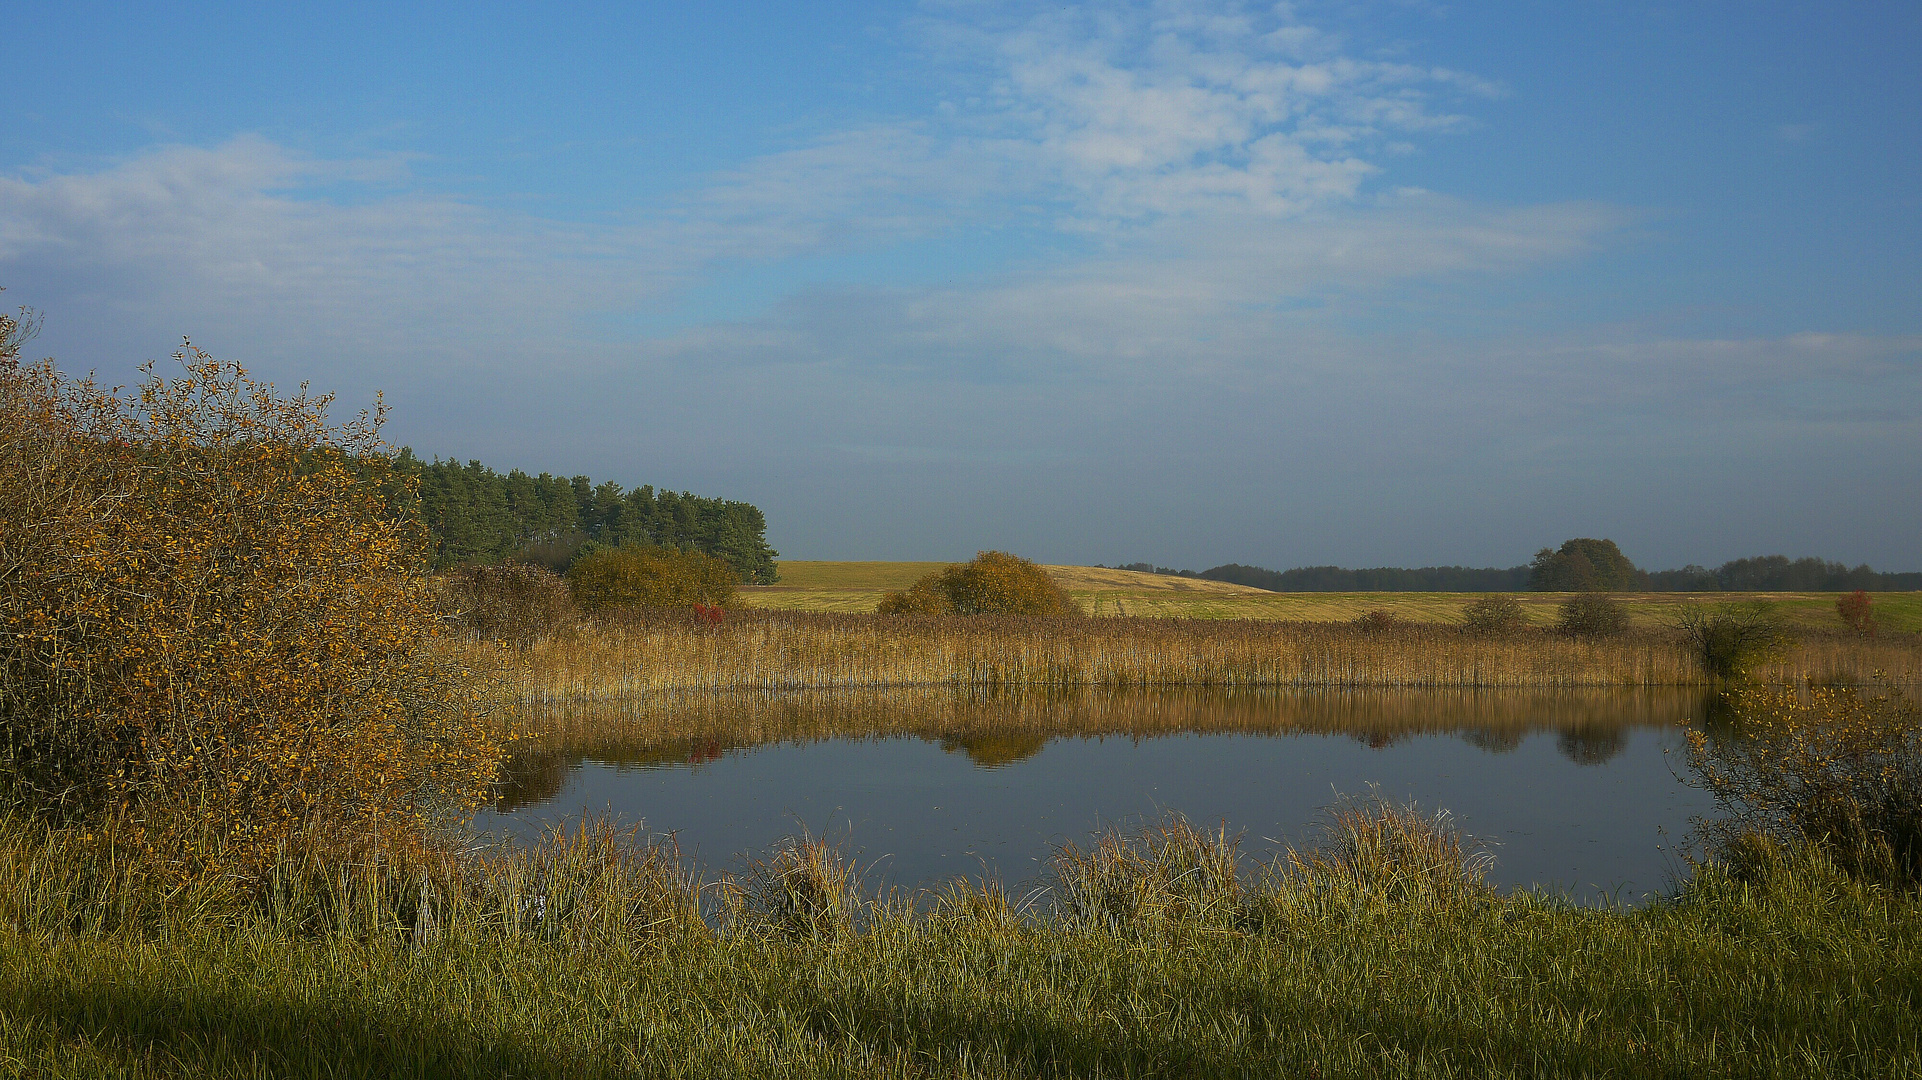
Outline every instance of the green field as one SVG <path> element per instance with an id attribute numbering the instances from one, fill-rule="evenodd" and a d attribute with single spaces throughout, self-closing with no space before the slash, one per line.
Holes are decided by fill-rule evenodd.
<path id="1" fill-rule="evenodd" d="M 1091 567 L 1050 566 L 1046 567 L 1090 614 L 1329 622 L 1350 621 L 1368 610 L 1382 610 L 1413 623 L 1451 623 L 1460 621 L 1462 607 L 1482 594 L 1393 592 L 1383 593 L 1277 593 L 1225 583 Z M 742 588 L 746 604 L 763 609 L 850 613 L 873 611 L 884 592 L 906 588 L 922 576 L 952 564 L 933 562 L 867 562 L 779 561 L 780 584 Z M 1809 629 L 1841 629 L 1833 593 L 1616 593 L 1636 626 L 1672 625 L 1682 608 L 1694 604 L 1770 602 L 1794 625 Z M 1922 592 L 1873 594 L 1877 621 L 1883 631 L 1922 632 Z M 1527 619 L 1537 625 L 1552 625 L 1565 594 L 1518 593 Z"/>

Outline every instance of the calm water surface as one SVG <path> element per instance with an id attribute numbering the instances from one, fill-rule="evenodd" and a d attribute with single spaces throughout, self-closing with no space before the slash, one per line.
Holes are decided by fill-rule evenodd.
<path id="1" fill-rule="evenodd" d="M 687 707 L 689 738 L 663 738 L 676 719 L 642 725 L 648 735 L 622 739 L 623 716 L 574 718 L 582 748 L 560 747 L 522 763 L 499 808 L 479 815 L 483 830 L 518 834 L 585 814 L 603 814 L 669 833 L 709 872 L 729 869 L 803 828 L 838 841 L 866 868 L 869 885 L 926 886 L 960 876 L 994 876 L 1013 886 L 1035 880 L 1056 845 L 1085 841 L 1103 826 L 1137 824 L 1168 811 L 1244 833 L 1244 852 L 1259 858 L 1281 842 L 1307 839 L 1319 810 L 1338 793 L 1380 793 L 1452 811 L 1467 832 L 1495 843 L 1497 884 L 1543 886 L 1587 900 L 1637 901 L 1670 885 L 1693 819 L 1711 809 L 1705 794 L 1684 782 L 1682 723 L 1703 716 L 1700 694 L 1680 692 L 1538 694 L 1333 692 L 1226 696 L 1140 694 L 1060 705 L 1064 734 L 1049 733 L 1050 703 L 1023 700 L 1015 714 L 976 703 L 959 708 L 878 696 L 813 704 L 800 722 L 781 699 L 763 698 L 738 706 Z"/>

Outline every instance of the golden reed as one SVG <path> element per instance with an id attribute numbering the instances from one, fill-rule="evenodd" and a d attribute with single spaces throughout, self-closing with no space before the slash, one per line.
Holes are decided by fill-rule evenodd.
<path id="1" fill-rule="evenodd" d="M 1712 680 L 1678 635 L 1645 630 L 1607 639 L 1574 639 L 1535 629 L 1505 638 L 1477 637 L 1450 626 L 1400 625 L 1371 631 L 1348 624 L 1137 618 L 1063 620 L 1004 617 L 875 616 L 802 613 L 730 613 L 719 626 L 677 616 L 601 619 L 500 652 L 504 688 L 519 702 L 537 705 L 683 691 L 749 690 L 774 691 L 930 686 L 984 690 L 1016 688 L 1312 688 L 1529 689 L 1708 685 Z M 1922 676 L 1922 636 L 1897 634 L 1884 638 L 1808 634 L 1751 674 L 1764 681 L 1865 682 L 1878 671 L 1900 681 Z"/>

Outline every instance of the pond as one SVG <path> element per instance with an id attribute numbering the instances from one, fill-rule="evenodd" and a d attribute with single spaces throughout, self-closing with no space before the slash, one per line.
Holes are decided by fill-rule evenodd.
<path id="1" fill-rule="evenodd" d="M 1699 690 L 1476 693 L 1357 691 L 1093 694 L 984 698 L 939 692 L 771 695 L 631 702 L 541 716 L 548 739 L 513 762 L 498 804 L 475 822 L 486 833 L 524 834 L 585 815 L 602 815 L 668 834 L 708 873 L 726 871 L 802 830 L 834 840 L 858 862 L 869 888 L 931 886 L 959 876 L 998 878 L 1013 888 L 1036 881 L 1058 845 L 1085 842 L 1102 827 L 1141 825 L 1173 810 L 1200 825 L 1242 833 L 1244 854 L 1260 860 L 1283 843 L 1310 841 L 1318 812 L 1339 794 L 1379 794 L 1451 812 L 1465 831 L 1492 844 L 1497 885 L 1543 887 L 1579 900 L 1633 903 L 1672 886 L 1694 819 L 1712 809 L 1706 794 L 1685 781 L 1683 724 L 1702 721 L 1706 706 Z"/>

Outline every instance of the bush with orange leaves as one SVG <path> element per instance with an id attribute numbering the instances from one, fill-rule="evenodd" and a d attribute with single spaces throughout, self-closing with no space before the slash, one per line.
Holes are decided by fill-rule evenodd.
<path id="1" fill-rule="evenodd" d="M 285 396 L 190 346 L 176 356 L 184 373 L 164 380 L 149 367 L 132 395 L 61 375 L 51 363 L 0 366 L 0 801 L 135 860 L 163 882 L 212 873 L 247 880 L 290 853 L 406 854 L 428 839 L 439 815 L 464 812 L 483 796 L 501 758 L 500 737 L 430 645 L 437 628 L 420 531 L 398 510 L 406 491 L 378 437 L 380 413 L 330 426 L 327 397 Z"/>

